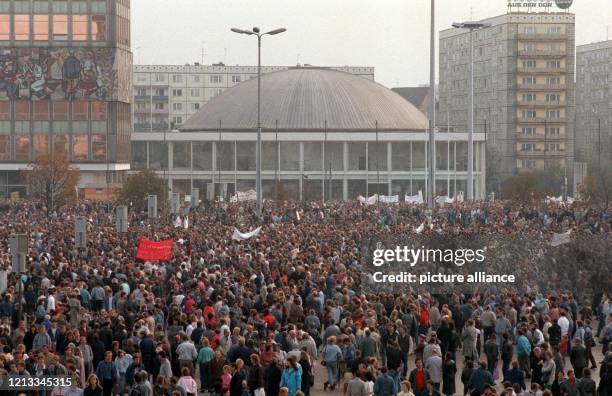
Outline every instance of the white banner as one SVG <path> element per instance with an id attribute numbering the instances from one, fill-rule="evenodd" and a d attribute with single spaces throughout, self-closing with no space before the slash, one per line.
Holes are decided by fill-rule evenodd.
<path id="1" fill-rule="evenodd" d="M 376 203 L 378 198 L 378 196 L 377 195 L 373 195 L 373 196 L 366 198 L 362 196 L 359 196 L 358 199 L 362 204 L 368 205 L 372 205 Z"/>
<path id="2" fill-rule="evenodd" d="M 180 216 L 177 216 L 173 223 L 174 227 L 177 228 L 182 226 L 183 224 L 183 223 Z"/>
<path id="3" fill-rule="evenodd" d="M 235 227 L 234 232 L 232 238 L 234 240 L 240 241 L 247 240 L 253 237 L 253 236 L 257 236 L 260 232 L 261 231 L 261 227 L 259 227 L 247 233 L 242 233 L 236 228 Z"/>
<path id="4" fill-rule="evenodd" d="M 571 241 L 570 237 L 571 233 L 571 229 L 565 233 L 556 234 L 558 233 L 553 234 L 551 241 L 550 245 L 554 247 L 559 246 L 568 243 Z"/>
<path id="5" fill-rule="evenodd" d="M 417 195 L 411 196 L 405 195 L 405 202 L 412 203 L 423 203 L 423 197 L 422 192 L 423 191 L 419 190 Z"/>
<path id="6" fill-rule="evenodd" d="M 189 227 L 189 219 L 187 215 L 184 220 L 183 225 L 184 229 L 188 229 Z"/>
<path id="7" fill-rule="evenodd" d="M 398 203 L 399 201 L 399 195 L 388 196 L 382 195 L 380 197 L 380 201 L 384 203 Z"/>
<path id="8" fill-rule="evenodd" d="M 419 227 L 415 229 L 415 233 L 418 234 L 422 233 L 423 229 L 424 231 L 425 226 L 425 222 L 423 222 Z"/>
<path id="9" fill-rule="evenodd" d="M 230 202 L 240 202 L 257 200 L 257 195 L 256 191 L 252 189 L 244 192 L 239 191 L 234 195 L 230 198 Z"/>
<path id="10" fill-rule="evenodd" d="M 571 204 L 576 200 L 572 197 L 567 196 L 564 202 L 563 196 L 555 197 L 554 196 L 552 197 L 547 196 L 545 202 L 548 203 L 554 202 L 555 203 L 561 203 L 565 202 L 566 203 Z"/>

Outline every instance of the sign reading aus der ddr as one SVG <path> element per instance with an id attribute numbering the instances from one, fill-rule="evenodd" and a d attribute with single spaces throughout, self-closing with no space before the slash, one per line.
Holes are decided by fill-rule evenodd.
<path id="1" fill-rule="evenodd" d="M 538 0 L 525 0 L 521 1 L 508 1 L 508 7 L 513 8 L 531 8 L 535 9 L 548 8 L 552 7 L 555 5 L 561 9 L 568 9 L 572 4 L 574 0 L 556 0 L 553 2 L 552 0 L 548 1 Z"/>

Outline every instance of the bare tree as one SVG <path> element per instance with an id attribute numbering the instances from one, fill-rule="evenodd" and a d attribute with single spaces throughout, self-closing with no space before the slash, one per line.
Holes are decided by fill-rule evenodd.
<path id="1" fill-rule="evenodd" d="M 24 173 L 30 194 L 34 197 L 39 198 L 44 204 L 48 214 L 60 206 L 77 198 L 76 189 L 80 178 L 80 174 L 78 169 L 71 166 L 69 159 L 65 153 L 55 153 L 53 154 L 43 154 L 36 157 L 34 161 Z"/>

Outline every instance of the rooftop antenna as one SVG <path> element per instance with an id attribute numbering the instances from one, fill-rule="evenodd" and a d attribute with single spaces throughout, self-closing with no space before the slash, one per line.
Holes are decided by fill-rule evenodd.
<path id="1" fill-rule="evenodd" d="M 205 41 L 202 41 L 201 44 L 201 65 L 204 65 L 204 59 L 206 54 L 205 53 Z"/>

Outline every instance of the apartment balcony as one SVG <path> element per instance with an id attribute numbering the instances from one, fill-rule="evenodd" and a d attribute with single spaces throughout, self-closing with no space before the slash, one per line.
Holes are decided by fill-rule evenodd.
<path id="1" fill-rule="evenodd" d="M 560 158 L 565 157 L 565 150 L 555 151 L 551 151 L 537 150 L 527 151 L 519 149 L 516 151 L 518 159 L 525 158 L 538 158 L 542 159 L 555 158 Z"/>
<path id="2" fill-rule="evenodd" d="M 524 142 L 538 143 L 553 142 L 558 142 L 565 141 L 567 137 L 563 134 L 557 135 L 547 135 L 546 137 L 541 133 L 533 135 L 525 135 L 520 132 L 518 132 L 516 136 L 517 141 Z"/>
<path id="3" fill-rule="evenodd" d="M 522 124 L 544 124 L 546 123 L 551 125 L 558 124 L 562 124 L 566 123 L 566 119 L 565 117 L 555 118 L 544 118 L 540 117 L 530 118 L 526 118 L 519 116 L 517 118 L 517 123 Z"/>
<path id="4" fill-rule="evenodd" d="M 530 91 L 562 91 L 566 89 L 566 83 L 560 84 L 524 84 L 520 83 L 516 85 L 519 90 Z"/>
<path id="5" fill-rule="evenodd" d="M 147 108 L 145 109 L 135 109 L 134 112 L 136 114 L 158 114 L 165 115 L 169 114 L 169 110 L 168 108 L 162 109 L 153 109 Z"/>
<path id="6" fill-rule="evenodd" d="M 148 95 L 135 95 L 134 97 L 135 101 L 150 101 L 151 99 L 152 98 Z"/>
<path id="7" fill-rule="evenodd" d="M 567 72 L 566 68 L 562 67 L 561 68 L 543 67 L 529 67 L 517 66 L 517 72 L 524 74 L 566 74 Z"/>
<path id="8" fill-rule="evenodd" d="M 167 102 L 169 100 L 169 96 L 167 95 L 153 95 L 152 100 L 155 101 L 163 101 Z"/>
<path id="9" fill-rule="evenodd" d="M 134 123 L 134 128 L 136 132 L 143 131 L 151 131 L 149 130 L 158 131 L 164 131 L 169 130 L 169 124 L 165 123 Z"/>
<path id="10" fill-rule="evenodd" d="M 537 101 L 539 100 L 534 101 L 518 100 L 517 103 L 519 107 L 536 108 L 557 108 L 566 106 L 566 102 L 565 100 L 553 102 L 554 101 Z"/>
<path id="11" fill-rule="evenodd" d="M 561 58 L 565 57 L 567 53 L 564 49 L 560 50 L 546 50 L 534 49 L 532 50 L 518 50 L 518 54 L 520 58 L 534 58 L 532 57 L 541 58 Z"/>
<path id="12" fill-rule="evenodd" d="M 517 38 L 521 41 L 566 41 L 568 36 L 564 33 L 519 33 Z"/>

